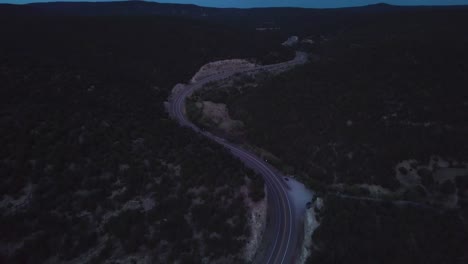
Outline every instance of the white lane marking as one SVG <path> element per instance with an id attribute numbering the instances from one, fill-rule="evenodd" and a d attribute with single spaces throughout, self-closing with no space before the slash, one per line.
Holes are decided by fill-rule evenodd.
<path id="1" fill-rule="evenodd" d="M 293 224 L 292 218 L 291 205 L 288 194 L 286 192 L 283 185 L 282 184 L 274 172 L 259 160 L 253 155 L 245 151 L 234 146 L 230 146 L 233 148 L 237 149 L 237 150 L 242 152 L 248 156 L 250 160 L 254 160 L 257 164 L 261 165 L 270 175 L 280 188 L 283 193 L 283 197 L 286 197 L 287 202 L 287 206 L 289 213 L 289 228 L 288 241 L 286 245 L 286 248 L 283 254 L 283 259 L 282 257 L 281 263 L 284 263 L 285 258 L 288 252 L 288 248 L 289 248 L 292 231 L 292 222 Z M 285 208 L 283 199 L 281 199 L 283 203 L 283 208 L 284 206 Z M 269 259 L 267 263 L 269 263 Z"/>
<path id="2" fill-rule="evenodd" d="M 254 156 L 247 152 L 234 146 L 230 145 L 230 147 L 234 148 L 239 151 L 244 153 L 251 161 L 252 159 L 260 165 L 269 173 L 271 178 L 275 181 L 280 188 L 283 193 L 283 197 L 286 197 L 288 207 L 290 224 L 289 223 L 289 228 L 288 241 L 286 245 L 286 248 L 283 254 L 283 259 L 282 257 L 281 263 L 283 263 L 288 251 L 289 246 L 291 237 L 292 229 L 292 219 L 291 204 L 289 200 L 288 194 L 285 192 L 284 187 L 279 181 L 277 176 L 275 175 L 271 169 L 270 169 Z M 283 198 L 282 201 L 284 203 Z M 285 207 L 284 205 L 283 203 L 283 207 Z"/>
<path id="3" fill-rule="evenodd" d="M 292 231 L 292 219 L 291 206 L 288 195 L 286 193 L 283 185 L 279 181 L 277 176 L 266 166 L 254 156 L 244 150 L 229 144 L 225 143 L 226 144 L 220 143 L 223 145 L 236 150 L 242 154 L 244 154 L 246 158 L 255 164 L 260 165 L 260 169 L 269 180 L 270 184 L 271 184 L 271 180 L 277 184 L 276 188 L 272 188 L 277 190 L 275 191 L 284 193 L 279 197 L 283 196 L 282 200 L 282 207 L 288 207 L 289 219 L 289 228 L 288 239 L 281 263 L 283 263 L 286 256 L 289 248 Z M 186 125 L 195 127 L 192 122 L 187 121 L 181 111 L 179 106 L 177 109 L 177 113 L 179 117 L 183 117 L 183 121 L 187 123 Z M 271 252 L 267 263 L 270 263 L 271 259 L 276 248 L 279 235 L 279 233 L 277 233 L 275 238 L 275 242 L 273 246 L 273 250 Z M 176 102 L 180 103 L 182 102 L 181 98 L 184 96 L 180 96 Z M 287 203 L 288 206 L 284 206 L 284 197 L 286 197 Z M 279 226 L 279 221 L 277 221 L 276 226 Z M 276 184 L 271 185 L 273 186 Z M 280 188 L 277 187 L 280 186 Z"/>
<path id="4" fill-rule="evenodd" d="M 275 185 L 269 175 L 267 171 L 266 171 L 261 167 L 257 167 L 260 171 L 265 177 L 264 178 L 269 184 L 272 190 L 279 195 L 279 190 L 277 190 L 277 186 L 275 189 Z M 280 233 L 278 232 L 275 237 L 275 241 L 271 250 L 270 251 L 269 257 L 266 263 L 270 263 L 270 261 L 275 251 L 277 246 Z M 245 155 L 245 152 L 236 148 L 235 147 L 228 144 L 225 145 L 223 144 L 226 148 L 230 149 L 234 154 L 236 150 L 237 152 Z M 277 231 L 279 228 L 280 223 L 279 219 L 280 211 L 276 209 L 276 221 L 275 225 Z M 244 157 L 251 162 L 253 162 L 253 166 L 254 165 L 258 164 L 258 161 L 254 159 L 254 160 L 247 156 Z M 274 200 L 277 205 L 280 205 L 278 196 L 277 195 L 274 199 Z M 237 156 L 240 157 L 242 156 Z"/>
<path id="5" fill-rule="evenodd" d="M 288 251 L 292 230 L 292 217 L 289 198 L 285 191 L 283 186 L 279 182 L 277 176 L 267 167 L 260 161 L 249 153 L 243 150 L 231 145 L 223 144 L 235 149 L 239 152 L 243 153 L 249 160 L 254 162 L 261 166 L 267 173 L 264 175 L 269 175 L 271 179 L 279 185 L 281 190 L 283 194 L 283 199 L 281 199 L 282 203 L 282 207 L 287 207 L 284 204 L 284 196 L 286 196 L 288 210 L 289 214 L 289 221 L 290 219 L 288 239 L 281 263 L 283 263 Z M 176 112 L 178 117 L 184 121 L 185 125 L 194 128 L 198 128 L 186 119 L 181 110 L 181 107 L 176 107 L 177 111 Z M 185 98 L 188 94 L 195 87 L 193 87 L 180 94 L 184 96 L 179 96 L 176 101 L 179 106 L 182 102 L 185 101 Z M 275 239 L 275 243 L 272 249 L 276 249 L 277 242 L 279 234 L 277 234 Z M 272 251 L 267 263 L 269 263 L 274 251 Z M 280 248 L 281 250 L 281 245 Z"/>
<path id="6" fill-rule="evenodd" d="M 284 194 L 279 196 L 283 198 L 281 200 L 281 204 L 284 208 L 284 197 L 286 197 L 287 204 L 289 216 L 289 230 L 288 239 L 281 263 L 283 263 L 286 256 L 289 248 L 292 231 L 292 221 L 291 204 L 288 195 L 285 190 L 283 186 L 274 172 L 254 156 L 248 152 L 242 149 L 240 149 L 227 143 L 221 142 L 222 145 L 232 148 L 236 149 L 240 153 L 244 154 L 247 159 L 263 167 L 262 172 L 266 172 L 265 176 L 270 176 L 265 178 L 270 183 L 275 182 L 280 188 L 274 191 L 280 190 Z M 199 128 L 194 125 L 194 124 L 187 120 L 185 116 L 182 112 L 183 103 L 190 92 L 191 93 L 197 89 L 197 84 L 195 84 L 177 97 L 173 106 L 173 111 L 176 116 L 174 117 L 178 118 L 181 124 L 190 127 L 197 132 L 200 132 Z M 285 63 L 279 63 L 265 66 L 261 66 L 255 69 L 243 70 L 226 75 L 228 77 L 240 72 L 245 72 L 266 69 L 274 68 L 277 66 L 282 66 L 286 65 L 291 64 L 293 65 L 295 60 L 301 62 L 299 56 L 296 56 L 296 58 L 292 60 Z M 279 234 L 277 234 L 273 248 L 274 250 L 276 247 L 277 241 Z M 222 75 L 218 78 L 213 78 L 213 80 L 219 80 L 226 77 Z M 273 253 L 272 251 L 267 263 L 269 263 Z M 205 82 L 198 83 L 198 85 L 203 84 L 209 80 L 205 80 Z M 277 225 L 279 225 L 279 221 L 277 221 Z M 300 56 L 304 56 L 301 53 Z M 217 140 L 213 140 L 219 143 Z M 282 67 L 277 67 L 280 69 Z M 208 138 L 211 138 L 206 135 Z M 274 184 L 270 186 L 274 186 Z"/>

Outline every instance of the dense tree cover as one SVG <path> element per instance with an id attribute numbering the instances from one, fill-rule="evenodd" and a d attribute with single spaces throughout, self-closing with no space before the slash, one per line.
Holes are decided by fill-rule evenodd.
<path id="1" fill-rule="evenodd" d="M 369 23 L 343 25 L 341 31 L 316 39 L 310 63 L 283 74 L 268 79 L 259 85 L 241 89 L 207 90 L 196 95 L 215 102 L 226 103 L 232 118 L 245 122 L 246 142 L 266 149 L 281 159 L 284 171 L 297 175 L 314 189 L 326 192 L 326 187 L 334 183 L 354 184 L 359 183 L 377 184 L 392 189 L 401 187 L 395 176 L 397 171 L 406 176 L 408 169 L 395 167 L 400 161 L 413 159 L 412 167 L 427 165 L 432 155 L 438 155 L 449 161 L 468 162 L 468 102 L 468 77 L 466 63 L 468 59 L 468 28 L 459 26 L 468 23 L 467 10 L 424 9 L 398 13 L 382 13 L 374 16 Z M 460 175 L 454 180 L 435 184 L 432 170 L 417 169 L 422 185 L 405 193 L 401 199 L 412 200 L 437 189 L 435 209 L 408 203 L 357 200 L 331 196 L 326 198 L 320 226 L 313 236 L 315 249 L 309 263 L 467 263 L 468 229 L 466 220 L 466 175 Z M 456 208 L 444 211 L 439 208 L 446 197 L 453 195 L 459 202 Z M 358 196 L 369 195 L 369 189 L 364 189 Z M 313 30 L 306 35 L 315 35 Z"/>
<path id="2" fill-rule="evenodd" d="M 153 17 L 43 17 L 23 19 L 2 18 L 0 25 L 2 40 L 0 44 L 0 175 L 1 216 L 0 263 L 37 263 L 47 260 L 58 262 L 75 259 L 86 252 L 88 257 L 80 260 L 92 263 L 121 259 L 131 256 L 145 257 L 154 263 L 169 263 L 179 260 L 183 263 L 198 263 L 204 257 L 211 260 L 231 254 L 233 262 L 239 262 L 239 254 L 250 231 L 246 223 L 246 206 L 238 188 L 251 182 L 252 186 L 262 185 L 262 179 L 218 146 L 169 120 L 162 106 L 173 84 L 187 80 L 203 64 L 214 59 L 236 57 L 281 59 L 268 53 L 283 54 L 281 50 L 273 48 L 274 36 L 246 32 L 189 20 Z M 256 188 L 249 195 L 254 201 L 262 197 Z"/>
<path id="3" fill-rule="evenodd" d="M 377 6 L 342 10 L 270 9 L 250 10 L 216 10 L 216 17 L 200 8 L 196 17 L 218 23 L 163 17 L 40 17 L 8 17 L 3 14 L 37 14 L 34 7 L 0 6 L 0 29 L 0 131 L 1 217 L 0 262 L 38 263 L 47 259 L 57 262 L 74 259 L 86 252 L 90 253 L 85 261 L 95 263 L 135 256 L 156 263 L 199 263 L 204 256 L 207 262 L 232 253 L 231 262 L 240 263 L 238 254 L 248 234 L 243 198 L 237 191 L 241 185 L 251 183 L 250 199 L 257 200 L 263 197 L 262 180 L 217 146 L 176 125 L 164 112 L 162 104 L 174 83 L 187 80 L 203 64 L 211 60 L 229 58 L 255 58 L 265 63 L 285 60 L 292 54 L 276 47 L 287 33 L 310 37 L 315 41 L 313 63 L 274 78 L 257 87 L 213 95 L 212 100 L 227 100 L 233 117 L 244 121 L 248 129 L 247 140 L 272 152 L 281 159 L 287 171 L 298 175 L 308 182 L 374 183 L 395 188 L 394 165 L 400 160 L 415 158 L 422 162 L 433 154 L 466 161 L 467 80 L 466 69 L 467 53 L 466 10 L 450 8 L 402 8 Z M 321 226 L 314 239 L 323 249 L 312 257 L 314 262 L 356 262 L 382 263 L 427 262 L 449 263 L 466 262 L 459 248 L 466 248 L 466 229 L 461 212 L 432 212 L 327 199 Z M 239 30 L 244 26 L 274 28 L 274 34 Z M 433 186 L 433 177 L 421 170 L 423 186 Z M 186 11 L 169 7 L 164 14 L 186 16 Z M 466 189 L 466 177 L 456 177 L 456 187 Z M 449 182 L 440 186 L 448 195 L 455 189 Z M 466 194 L 458 193 L 461 205 L 466 206 Z"/>
<path id="4" fill-rule="evenodd" d="M 468 146 L 465 137 L 467 133 L 468 102 L 466 62 L 468 58 L 467 45 L 467 29 L 458 26 L 467 23 L 467 11 L 442 12 L 438 12 L 383 15 L 371 24 L 350 28 L 325 40 L 313 51 L 316 58 L 309 64 L 273 78 L 256 88 L 249 89 L 239 97 L 227 99 L 232 117 L 242 120 L 246 124 L 248 140 L 272 152 L 292 167 L 292 173 L 324 182 L 373 183 L 392 188 L 398 187 L 394 167 L 400 160 L 415 159 L 425 164 L 432 154 L 460 160 L 467 160 Z"/>
<path id="5" fill-rule="evenodd" d="M 28 16 L 32 15 L 41 16 L 53 15 L 78 16 L 146 16 L 150 15 L 173 16 L 197 19 L 241 28 L 260 29 L 277 32 L 285 37 L 293 34 L 318 36 L 340 31 L 353 26 L 370 24 L 376 18 L 382 15 L 401 13 L 411 13 L 415 11 L 429 13 L 433 12 L 434 7 L 408 7 L 379 4 L 361 7 L 330 9 L 293 8 L 256 8 L 248 9 L 226 8 L 212 8 L 187 4 L 175 4 L 138 1 L 115 1 L 111 2 L 58 2 L 34 3 L 23 5 L 0 4 L 0 16 Z M 463 6 L 437 7 L 437 12 L 441 10 L 468 9 Z"/>
<path id="6" fill-rule="evenodd" d="M 423 208 L 399 206 L 386 202 L 362 201 L 350 200 L 329 196 L 326 200 L 326 205 L 322 213 L 321 224 L 316 231 L 313 236 L 317 248 L 307 262 L 324 264 L 331 263 L 399 263 L 404 264 L 425 263 L 429 264 L 454 263 L 466 263 L 468 259 L 466 249 L 468 245 L 468 227 L 463 219 L 467 217 L 467 210 L 441 211 Z"/>

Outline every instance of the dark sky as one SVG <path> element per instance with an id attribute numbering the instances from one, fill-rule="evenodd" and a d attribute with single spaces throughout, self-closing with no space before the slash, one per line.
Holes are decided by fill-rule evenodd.
<path id="1" fill-rule="evenodd" d="M 157 2 L 178 3 L 190 3 L 204 6 L 223 7 L 260 7 L 283 6 L 306 7 L 334 7 L 357 6 L 383 2 L 398 5 L 464 5 L 468 4 L 468 0 L 388 0 L 386 1 L 382 0 L 378 1 L 368 0 L 161 0 Z M 38 2 L 55 1 L 53 0 L 0 0 L 0 3 L 21 3 Z M 84 0 L 73 0 L 76 1 L 86 1 Z M 60 0 L 64 2 L 68 0 Z"/>

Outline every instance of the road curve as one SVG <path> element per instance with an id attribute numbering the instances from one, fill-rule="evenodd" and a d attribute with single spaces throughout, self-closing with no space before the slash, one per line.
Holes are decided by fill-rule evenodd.
<path id="1" fill-rule="evenodd" d="M 284 182 L 282 176 L 273 168 L 261 158 L 257 156 L 253 153 L 224 139 L 202 130 L 189 121 L 185 114 L 185 100 L 196 90 L 202 87 L 209 82 L 218 81 L 230 77 L 234 74 L 261 71 L 284 71 L 296 65 L 302 64 L 307 61 L 307 54 L 303 52 L 296 52 L 296 57 L 292 60 L 275 64 L 259 66 L 253 68 L 235 71 L 225 72 L 208 76 L 196 82 L 186 85 L 182 91 L 176 91 L 170 96 L 167 108 L 170 116 L 177 121 L 182 126 L 190 127 L 193 130 L 222 145 L 229 150 L 247 166 L 251 168 L 263 176 L 266 184 L 268 195 L 268 202 L 269 206 L 268 211 L 271 227 L 269 231 L 274 233 L 270 242 L 269 240 L 265 253 L 260 259 L 256 259 L 257 263 L 278 264 L 288 264 L 294 262 L 298 238 L 297 217 L 294 211 L 294 207 L 290 200 L 288 193 L 288 186 Z"/>

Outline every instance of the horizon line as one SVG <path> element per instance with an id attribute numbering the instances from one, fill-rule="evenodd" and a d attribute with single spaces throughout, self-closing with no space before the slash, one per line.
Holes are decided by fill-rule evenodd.
<path id="1" fill-rule="evenodd" d="M 186 5 L 190 5 L 204 8 L 234 9 L 245 9 L 268 8 L 286 8 L 309 9 L 328 9 L 351 8 L 372 6 L 381 5 L 386 5 L 392 7 L 456 7 L 458 6 L 463 7 L 468 6 L 468 3 L 447 4 L 443 3 L 437 4 L 396 4 L 384 2 L 380 2 L 363 4 L 355 4 L 343 6 L 321 6 L 314 7 L 310 6 L 286 5 L 257 5 L 244 7 L 234 6 L 201 5 L 196 3 L 192 3 L 169 1 L 162 1 L 134 0 L 105 0 L 101 1 L 91 0 L 79 0 L 77 1 L 73 0 L 69 1 L 65 0 L 57 1 L 45 1 L 19 2 L 17 3 L 9 1 L 4 1 L 0 0 L 0 4 L 21 5 L 45 4 L 54 3 L 111 3 L 134 2 L 140 2 L 160 4 Z"/>

